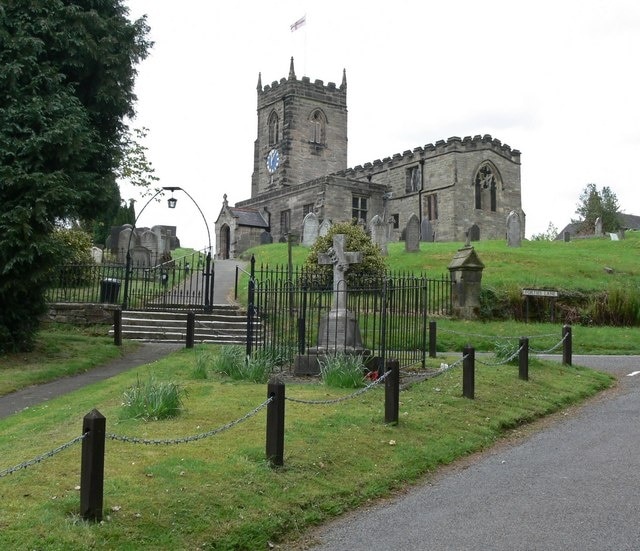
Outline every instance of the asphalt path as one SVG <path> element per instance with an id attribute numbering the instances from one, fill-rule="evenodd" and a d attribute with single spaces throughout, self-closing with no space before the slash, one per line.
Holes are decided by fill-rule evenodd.
<path id="1" fill-rule="evenodd" d="M 524 431 L 525 435 L 445 469 L 397 497 L 346 515 L 315 531 L 292 548 L 320 551 L 369 551 L 373 549 L 398 551 L 481 550 L 535 551 L 540 550 L 619 551 L 640 549 L 640 356 L 579 356 L 573 355 L 573 364 L 596 368 L 616 375 L 619 384 L 579 407 L 572 407 Z"/>

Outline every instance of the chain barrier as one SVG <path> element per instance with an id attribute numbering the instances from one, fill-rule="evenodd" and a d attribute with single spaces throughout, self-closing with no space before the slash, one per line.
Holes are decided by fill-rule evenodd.
<path id="1" fill-rule="evenodd" d="M 81 441 L 90 433 L 87 432 L 60 446 L 33 459 L 21 463 L 13 467 L 0 471 L 0 478 L 10 475 L 20 470 L 29 468 L 30 467 L 54 456 Z"/>
<path id="2" fill-rule="evenodd" d="M 516 337 L 509 336 L 489 335 L 470 333 L 460 332 L 453 330 L 438 327 L 438 332 L 442 332 L 454 334 L 461 336 L 471 336 L 480 338 L 491 339 L 501 339 L 505 340 L 520 339 L 520 336 Z M 557 334 L 537 334 L 539 335 L 522 336 L 529 339 L 542 338 L 555 337 Z"/>
<path id="3" fill-rule="evenodd" d="M 517 357 L 522 350 L 523 350 L 524 346 L 522 346 L 507 358 L 498 362 L 492 363 L 485 362 L 478 358 L 478 356 L 475 357 L 475 361 L 482 365 L 492 367 L 499 366 L 507 364 Z"/>
<path id="4" fill-rule="evenodd" d="M 444 373 L 449 370 L 454 368 L 461 364 L 468 356 L 468 354 L 451 364 L 441 363 L 441 367 L 434 371 L 414 374 L 406 374 L 400 389 L 404 390 L 410 386 L 410 385 L 422 382 L 428 379 L 434 378 Z"/>
<path id="5" fill-rule="evenodd" d="M 552 352 L 560 347 L 564 342 L 567 338 L 569 334 L 567 332 L 560 341 L 556 344 L 550 348 L 546 350 L 537 350 L 531 347 L 529 347 L 529 351 L 534 353 L 537 354 L 546 354 Z"/>
<path id="6" fill-rule="evenodd" d="M 241 423 L 254 416 L 260 411 L 273 401 L 273 397 L 269 397 L 267 400 L 255 408 L 239 419 L 232 421 L 220 427 L 207 432 L 180 438 L 160 440 L 148 439 L 111 434 L 107 434 L 106 437 L 112 440 L 129 443 L 149 445 L 168 445 L 181 444 L 201 440 L 221 433 Z"/>
<path id="7" fill-rule="evenodd" d="M 304 400 L 285 396 L 285 400 L 297 403 L 311 405 L 321 405 L 336 404 L 356 397 L 368 391 L 385 380 L 391 371 L 386 371 L 383 375 L 363 388 L 349 395 L 335 399 L 325 400 Z"/>

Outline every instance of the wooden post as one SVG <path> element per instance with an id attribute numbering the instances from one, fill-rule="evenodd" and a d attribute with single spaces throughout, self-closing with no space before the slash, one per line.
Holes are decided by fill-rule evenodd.
<path id="1" fill-rule="evenodd" d="M 118 309 L 114 310 L 113 316 L 114 332 L 114 345 L 118 346 L 122 346 L 122 311 L 119 307 Z"/>
<path id="2" fill-rule="evenodd" d="M 398 423 L 399 408 L 399 383 L 400 379 L 399 372 L 399 361 L 395 359 L 391 359 L 387 361 L 386 368 L 386 372 L 391 371 L 387 376 L 385 380 L 385 423 L 396 424 Z"/>
<path id="3" fill-rule="evenodd" d="M 82 433 L 86 435 L 82 443 L 80 494 L 80 514 L 86 520 L 101 521 L 103 512 L 104 463 L 106 428 L 106 419 L 98 410 L 94 409 L 83 418 Z"/>
<path id="4" fill-rule="evenodd" d="M 463 396 L 470 399 L 474 399 L 475 387 L 475 349 L 468 344 L 463 350 Z"/>
<path id="5" fill-rule="evenodd" d="M 436 357 L 436 333 L 437 329 L 435 321 L 429 321 L 429 357 L 434 358 Z"/>
<path id="6" fill-rule="evenodd" d="M 563 341 L 563 357 L 562 364 L 572 366 L 572 329 L 570 325 L 564 325 L 562 333 Z"/>
<path id="7" fill-rule="evenodd" d="M 525 337 L 521 337 L 519 341 L 519 378 L 522 380 L 528 380 L 528 369 L 529 347 L 529 339 Z"/>
<path id="8" fill-rule="evenodd" d="M 186 348 L 190 349 L 194 347 L 195 333 L 195 313 L 192 311 L 188 311 L 187 314 L 186 340 Z"/>
<path id="9" fill-rule="evenodd" d="M 268 398 L 274 398 L 267 406 L 266 448 L 266 457 L 272 466 L 282 466 L 284 453 L 284 429 L 285 407 L 285 385 L 280 381 L 276 380 L 268 384 Z"/>

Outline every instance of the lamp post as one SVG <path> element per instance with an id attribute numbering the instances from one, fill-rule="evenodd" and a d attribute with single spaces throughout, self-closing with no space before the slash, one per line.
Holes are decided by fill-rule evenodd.
<path id="1" fill-rule="evenodd" d="M 151 202 L 160 194 L 165 191 L 171 191 L 172 195 L 168 200 L 168 208 L 172 209 L 176 208 L 177 200 L 172 194 L 176 191 L 182 191 L 190 198 L 202 216 L 207 232 L 208 242 L 208 246 L 205 270 L 204 274 L 205 282 L 205 311 L 210 311 L 212 306 L 213 284 L 210 285 L 211 269 L 211 251 L 212 247 L 209 227 L 202 211 L 197 203 L 189 193 L 181 187 L 173 186 L 165 186 L 158 190 L 147 202 L 140 211 L 136 217 L 130 235 L 127 247 L 126 258 L 124 295 L 122 307 L 123 311 L 128 308 L 128 297 L 131 273 L 131 259 L 130 248 L 133 231 L 136 227 L 137 222 L 142 213 Z"/>

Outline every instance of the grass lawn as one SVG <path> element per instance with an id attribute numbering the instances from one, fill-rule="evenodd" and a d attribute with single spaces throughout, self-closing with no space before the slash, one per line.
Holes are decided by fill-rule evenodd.
<path id="1" fill-rule="evenodd" d="M 560 241 L 523 241 L 520 248 L 510 248 L 503 240 L 482 241 L 471 243 L 485 265 L 483 273 L 483 286 L 493 287 L 536 288 L 551 288 L 570 291 L 587 291 L 600 290 L 615 285 L 640 287 L 640 232 L 627 232 L 625 240 L 612 241 L 607 238 L 574 240 L 568 243 Z M 425 272 L 429 277 L 438 277 L 442 274 L 448 274 L 448 266 L 462 243 L 420 243 L 420 252 L 406 253 L 403 242 L 389 243 L 387 261 L 390 268 L 396 271 L 415 273 Z M 286 265 L 288 261 L 287 244 L 271 244 L 253 248 L 242 255 L 247 259 L 254 253 L 257 264 Z M 292 262 L 296 265 L 303 264 L 309 252 L 308 248 L 295 245 L 292 249 Z"/>
<path id="2" fill-rule="evenodd" d="M 13 392 L 34 384 L 39 384 L 67 376 L 75 375 L 119 357 L 123 354 L 132 350 L 138 345 L 133 342 L 125 342 L 122 348 L 114 346 L 112 337 L 107 337 L 107 328 L 103 327 L 84 329 L 62 324 L 51 324 L 38 334 L 35 351 L 28 353 L 0 354 L 0 396 Z"/>
<path id="3" fill-rule="evenodd" d="M 104 522 L 95 525 L 79 518 L 80 443 L 34 466 L 0 478 L 0 544 L 3 549 L 213 549 L 256 550 L 301 536 L 309 527 L 424 478 L 440 466 L 492 445 L 496 440 L 516 431 L 520 425 L 579 401 L 614 383 L 610 375 L 549 362 L 531 361 L 529 382 L 519 380 L 515 366 L 487 367 L 476 364 L 476 400 L 462 398 L 462 376 L 460 366 L 401 392 L 400 419 L 398 426 L 384 425 L 384 390 L 381 386 L 343 402 L 320 405 L 287 401 L 284 468 L 272 469 L 265 460 L 265 410 L 221 433 L 194 442 L 170 445 L 145 445 L 107 439 L 105 475 Z M 238 419 L 266 400 L 267 386 L 233 381 L 217 375 L 195 380 L 193 373 L 199 358 L 215 356 L 218 347 L 202 346 L 182 352 L 0 420 L 0 471 L 40 455 L 80 435 L 83 416 L 95 407 L 107 417 L 107 433 L 147 439 L 172 439 L 205 433 Z M 182 415 L 166 421 L 122 420 L 122 393 L 135 382 L 152 376 L 158 380 L 176 382 L 187 390 Z M 350 391 L 329 389 L 319 384 L 290 384 L 286 388 L 287 397 L 324 401 L 348 395 Z M 429 365 L 433 367 L 459 358 L 442 354 Z"/>

